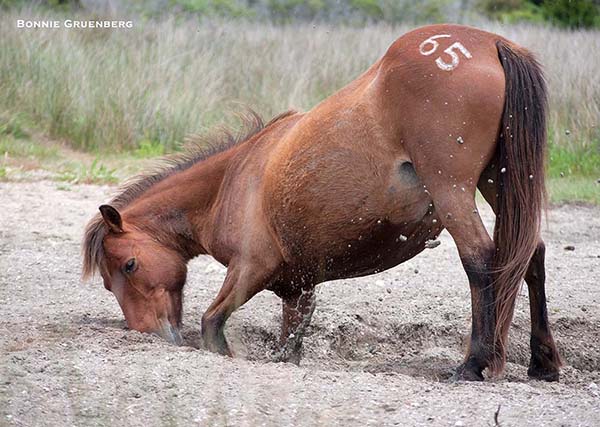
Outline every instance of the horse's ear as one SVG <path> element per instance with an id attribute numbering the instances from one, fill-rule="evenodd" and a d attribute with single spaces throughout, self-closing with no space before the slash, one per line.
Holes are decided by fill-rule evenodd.
<path id="1" fill-rule="evenodd" d="M 109 205 L 100 205 L 99 209 L 104 220 L 110 231 L 114 233 L 121 233 L 123 232 L 121 215 L 115 208 Z"/>

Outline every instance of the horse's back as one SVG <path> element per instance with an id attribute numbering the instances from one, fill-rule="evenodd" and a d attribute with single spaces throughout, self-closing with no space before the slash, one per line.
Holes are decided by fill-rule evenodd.
<path id="1" fill-rule="evenodd" d="M 498 58 L 496 43 L 500 36 L 470 27 L 455 25 L 431 25 L 414 30 L 398 38 L 377 62 L 355 80 L 310 110 L 285 136 L 279 146 L 274 147 L 272 164 L 289 162 L 292 157 L 322 156 L 327 149 L 335 152 L 350 149 L 355 151 L 380 150 L 397 159 L 414 159 L 420 146 L 426 145 L 435 150 L 451 141 L 467 137 L 472 141 L 466 150 L 474 150 L 474 156 L 488 158 L 493 149 L 490 145 L 495 142 L 504 102 L 504 72 Z"/>

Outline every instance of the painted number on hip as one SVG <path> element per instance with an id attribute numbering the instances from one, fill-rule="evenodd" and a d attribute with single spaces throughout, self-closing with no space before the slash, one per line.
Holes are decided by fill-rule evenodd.
<path id="1" fill-rule="evenodd" d="M 449 62 L 444 61 L 440 55 L 435 61 L 436 65 L 441 69 L 445 71 L 450 71 L 456 68 L 460 61 L 457 51 L 463 54 L 468 59 L 472 59 L 472 54 L 459 42 L 455 42 L 443 51 L 443 52 L 451 57 L 451 61 Z M 439 42 L 435 39 L 452 37 L 447 34 L 438 34 L 440 35 L 435 35 L 425 40 L 420 44 L 419 49 L 420 53 L 425 56 L 429 56 L 435 52 L 439 46 Z"/>

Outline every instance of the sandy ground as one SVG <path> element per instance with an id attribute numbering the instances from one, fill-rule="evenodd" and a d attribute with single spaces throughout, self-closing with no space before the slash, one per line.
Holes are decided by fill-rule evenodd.
<path id="1" fill-rule="evenodd" d="M 174 347 L 155 337 L 127 330 L 115 299 L 97 280 L 83 285 L 80 280 L 80 239 L 84 224 L 113 190 L 109 187 L 75 186 L 66 191 L 53 182 L 0 183 L 0 425 L 196 425 L 377 425 L 480 426 L 493 425 L 496 410 L 501 425 L 600 426 L 600 207 L 564 206 L 551 209 L 546 237 L 549 310 L 554 333 L 566 364 L 559 384 L 527 380 L 529 320 L 526 290 L 522 291 L 511 335 L 509 362 L 504 376 L 481 383 L 448 383 L 449 370 L 460 362 L 470 322 L 469 288 L 450 237 L 444 232 L 441 245 L 392 270 L 373 276 L 324 284 L 319 287 L 317 309 L 305 343 L 305 357 L 300 367 L 269 362 L 280 324 L 280 301 L 268 291 L 257 296 L 231 318 L 226 331 L 237 357 L 230 359 L 203 350 L 199 334 L 200 316 L 220 287 L 226 270 L 206 256 L 192 262 L 185 294 L 184 347 Z M 576 246 L 574 251 L 563 250 L 566 245 Z"/>

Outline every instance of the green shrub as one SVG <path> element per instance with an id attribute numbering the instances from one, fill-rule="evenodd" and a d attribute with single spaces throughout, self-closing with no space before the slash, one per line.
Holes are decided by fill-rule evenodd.
<path id="1" fill-rule="evenodd" d="M 299 20 L 314 20 L 318 18 L 324 19 L 332 16 L 332 4 L 330 0 L 264 0 L 255 2 L 255 8 L 265 14 L 267 18 L 278 23 L 286 23 Z"/>
<path id="2" fill-rule="evenodd" d="M 598 20 L 600 16 L 600 8 L 597 2 L 590 0 L 545 0 L 542 4 L 542 9 L 545 16 L 549 21 L 556 25 L 567 28 L 590 28 L 598 24 Z"/>
<path id="3" fill-rule="evenodd" d="M 409 22 L 414 24 L 435 23 L 440 23 L 448 20 L 447 14 L 445 10 L 451 1 L 449 0 L 430 0 L 422 2 L 416 2 L 408 0 L 378 0 L 383 13 L 383 20 L 387 22 Z"/>
<path id="4" fill-rule="evenodd" d="M 546 20 L 545 16 L 541 7 L 529 2 L 524 2 L 521 8 L 510 11 L 505 12 L 500 15 L 500 18 L 503 22 L 508 23 L 528 22 L 541 24 Z"/>
<path id="5" fill-rule="evenodd" d="M 22 1 L 20 0 L 0 0 L 0 9 L 6 9 L 16 7 L 22 4 Z"/>
<path id="6" fill-rule="evenodd" d="M 510 23 L 522 21 L 538 23 L 545 22 L 549 22 L 555 25 L 566 28 L 589 28 L 600 25 L 600 7 L 597 0 L 480 0 L 477 5 L 480 10 L 489 17 Z"/>
<path id="7" fill-rule="evenodd" d="M 527 0 L 478 0 L 475 5 L 475 7 L 489 17 L 497 19 L 501 18 L 503 14 L 509 13 L 522 8 L 524 4 Z"/>
<path id="8" fill-rule="evenodd" d="M 350 5 L 356 10 L 360 12 L 365 14 L 369 19 L 376 20 L 380 20 L 384 18 L 384 14 L 380 2 L 377 0 L 351 0 Z"/>
<path id="9" fill-rule="evenodd" d="M 36 1 L 26 0 L 0 0 L 0 9 L 4 9 L 24 7 L 30 6 L 33 4 L 39 7 L 65 11 L 72 10 L 76 10 L 81 8 L 80 0 L 40 0 Z"/>

